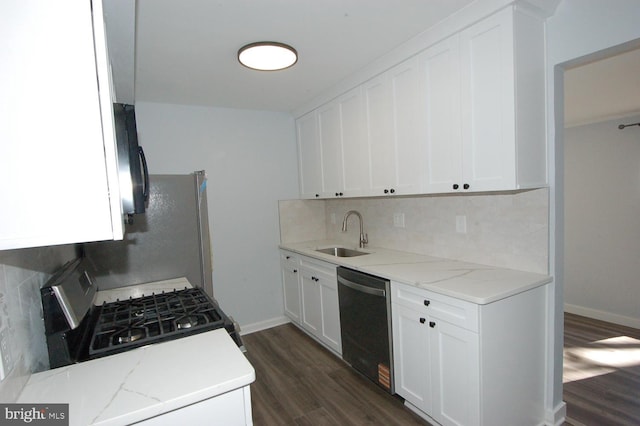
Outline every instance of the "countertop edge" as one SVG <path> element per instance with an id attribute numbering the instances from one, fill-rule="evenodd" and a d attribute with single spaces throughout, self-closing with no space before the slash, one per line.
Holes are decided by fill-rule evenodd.
<path id="1" fill-rule="evenodd" d="M 554 277 L 544 274 L 472 263 L 453 259 L 441 258 L 431 256 L 376 247 L 362 249 L 346 244 L 331 240 L 315 240 L 310 241 L 291 243 L 282 243 L 278 245 L 279 249 L 295 253 L 338 266 L 343 266 L 405 284 L 418 288 L 480 305 L 484 305 L 495 302 L 552 282 Z M 461 291 L 457 288 L 446 288 L 445 281 L 433 283 L 425 282 L 409 278 L 401 272 L 384 272 L 380 270 L 386 266 L 394 266 L 401 267 L 405 264 L 407 268 L 415 267 L 417 263 L 426 265 L 436 262 L 450 262 L 467 266 L 472 265 L 482 270 L 501 272 L 507 271 L 519 275 L 522 282 L 492 294 L 484 296 L 475 295 L 470 292 Z M 382 258 L 378 261 L 361 263 L 360 259 L 367 256 L 349 257 L 338 257 L 317 252 L 316 249 L 330 246 L 343 247 L 359 250 L 373 254 L 377 253 L 384 257 L 387 253 L 392 260 L 386 261 Z"/>
<path id="2" fill-rule="evenodd" d="M 147 346 L 102 358 L 32 374 L 18 399 L 17 403 L 69 403 L 71 425 L 120 425 L 138 422 L 170 412 L 229 392 L 247 386 L 256 380 L 255 370 L 224 329 L 211 331 Z M 157 365 L 171 365 L 178 353 L 190 352 L 190 347 L 196 350 L 207 352 L 210 356 L 201 353 L 195 361 L 192 356 L 189 365 L 193 373 L 173 391 L 157 384 L 161 375 L 175 379 L 185 369 L 184 365 L 158 373 Z M 219 355 L 209 353 L 212 349 L 219 349 Z M 101 376 L 105 378 L 103 383 L 93 380 Z M 91 398 L 86 394 L 87 390 L 94 392 Z M 204 374 L 200 370 L 201 366 L 206 366 Z M 220 364 L 223 357 L 228 362 Z M 210 383 L 203 378 L 212 378 Z"/>

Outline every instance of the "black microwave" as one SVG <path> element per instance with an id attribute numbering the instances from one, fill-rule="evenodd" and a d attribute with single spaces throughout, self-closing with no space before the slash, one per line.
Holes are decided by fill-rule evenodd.
<path id="1" fill-rule="evenodd" d="M 133 105 L 118 103 L 113 103 L 115 131 L 117 145 L 120 188 L 123 212 L 126 224 L 133 224 L 133 215 L 144 213 L 149 196 L 149 177 L 147 164 L 143 149 L 138 143 L 135 109 Z"/>

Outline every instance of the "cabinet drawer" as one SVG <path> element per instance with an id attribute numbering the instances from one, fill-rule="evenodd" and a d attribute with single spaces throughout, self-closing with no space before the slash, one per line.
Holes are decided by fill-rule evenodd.
<path id="1" fill-rule="evenodd" d="M 336 265 L 334 264 L 304 256 L 300 256 L 300 266 L 306 269 L 312 269 L 325 274 L 331 275 L 335 277 L 337 276 L 336 271 Z"/>
<path id="2" fill-rule="evenodd" d="M 300 263 L 300 261 L 299 257 L 295 253 L 287 251 L 282 250 L 280 251 L 281 261 L 281 265 L 283 266 L 287 265 L 290 267 L 298 267 Z"/>
<path id="3" fill-rule="evenodd" d="M 472 331 L 478 331 L 478 305 L 472 303 L 408 285 L 396 282 L 391 282 L 391 297 L 392 303 L 413 309 L 431 317 L 445 321 L 451 324 L 459 326 Z"/>

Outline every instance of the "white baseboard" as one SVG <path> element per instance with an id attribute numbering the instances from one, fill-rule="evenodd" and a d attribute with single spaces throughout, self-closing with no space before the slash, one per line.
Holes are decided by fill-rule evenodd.
<path id="1" fill-rule="evenodd" d="M 640 328 L 640 318 L 636 318 L 624 316 L 608 312 L 580 306 L 577 305 L 565 304 L 564 309 L 566 312 L 600 320 L 634 328 Z"/>
<path id="2" fill-rule="evenodd" d="M 566 420 L 566 403 L 563 401 L 555 407 L 551 412 L 547 410 L 547 420 L 546 424 L 554 426 L 560 426 L 564 424 Z"/>
<path id="3" fill-rule="evenodd" d="M 255 323 L 243 325 L 240 326 L 240 334 L 241 336 L 249 334 L 281 325 L 291 322 L 286 316 L 282 316 Z"/>

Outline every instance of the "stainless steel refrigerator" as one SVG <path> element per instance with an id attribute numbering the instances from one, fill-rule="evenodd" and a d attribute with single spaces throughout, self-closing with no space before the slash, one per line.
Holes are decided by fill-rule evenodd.
<path id="1" fill-rule="evenodd" d="M 129 286 L 175 278 L 186 277 L 193 286 L 201 287 L 213 298 L 212 273 L 212 263 L 206 193 L 206 175 L 204 171 L 199 171 L 186 175 L 149 175 L 150 188 L 148 203 L 145 214 L 135 215 L 133 224 L 127 225 L 124 240 L 87 243 L 83 245 L 84 254 L 93 266 L 96 283 L 100 290 Z"/>

